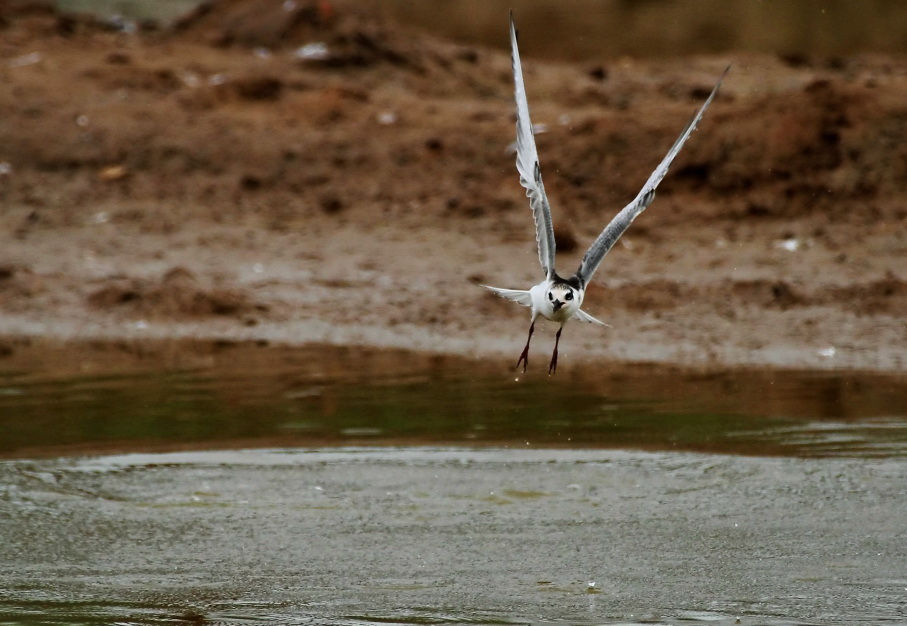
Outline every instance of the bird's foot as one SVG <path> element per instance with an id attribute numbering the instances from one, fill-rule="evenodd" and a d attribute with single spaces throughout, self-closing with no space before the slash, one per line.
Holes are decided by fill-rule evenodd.
<path id="1" fill-rule="evenodd" d="M 520 369 L 520 363 L 524 364 L 522 370 L 525 374 L 528 364 L 528 350 L 529 346 L 527 344 L 520 356 L 516 365 L 516 369 Z"/>

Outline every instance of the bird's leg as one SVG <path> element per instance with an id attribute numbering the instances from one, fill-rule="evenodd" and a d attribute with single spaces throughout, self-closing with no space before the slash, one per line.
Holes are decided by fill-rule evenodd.
<path id="1" fill-rule="evenodd" d="M 530 326 L 528 335 L 527 342 L 518 360 L 517 365 L 517 369 L 519 368 L 521 361 L 523 364 L 523 372 L 525 373 L 528 363 L 528 357 L 530 341 L 534 331 L 534 319 Z"/>
<path id="2" fill-rule="evenodd" d="M 560 338 L 563 327 L 560 327 L 556 335 L 556 340 L 554 349 L 549 367 L 549 376 L 556 372 L 558 351 L 559 338 Z"/>

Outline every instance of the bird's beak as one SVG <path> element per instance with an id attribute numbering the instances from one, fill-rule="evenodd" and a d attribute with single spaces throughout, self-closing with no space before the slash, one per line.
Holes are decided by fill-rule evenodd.
<path id="1" fill-rule="evenodd" d="M 564 303 L 558 300 L 554 300 L 553 303 L 553 308 L 554 312 L 557 312 L 564 304 Z"/>

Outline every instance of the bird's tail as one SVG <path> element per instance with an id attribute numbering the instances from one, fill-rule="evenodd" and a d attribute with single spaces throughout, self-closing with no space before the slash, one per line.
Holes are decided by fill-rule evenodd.
<path id="1" fill-rule="evenodd" d="M 581 310 L 577 310 L 574 314 L 573 317 L 578 320 L 583 322 L 596 324 L 608 327 L 612 327 L 610 325 L 599 320 L 593 317 L 587 313 Z"/>

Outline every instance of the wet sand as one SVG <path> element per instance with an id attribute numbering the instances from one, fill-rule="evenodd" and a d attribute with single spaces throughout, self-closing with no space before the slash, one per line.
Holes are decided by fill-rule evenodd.
<path id="1" fill-rule="evenodd" d="M 197 623 L 472 623 L 605 623 L 822 624 L 903 622 L 907 564 L 902 461 L 879 459 L 777 459 L 611 451 L 417 448 L 378 448 L 190 453 L 8 462 L 0 464 L 0 561 L 0 613 L 29 609 L 68 615 L 70 622 L 167 620 Z"/>

